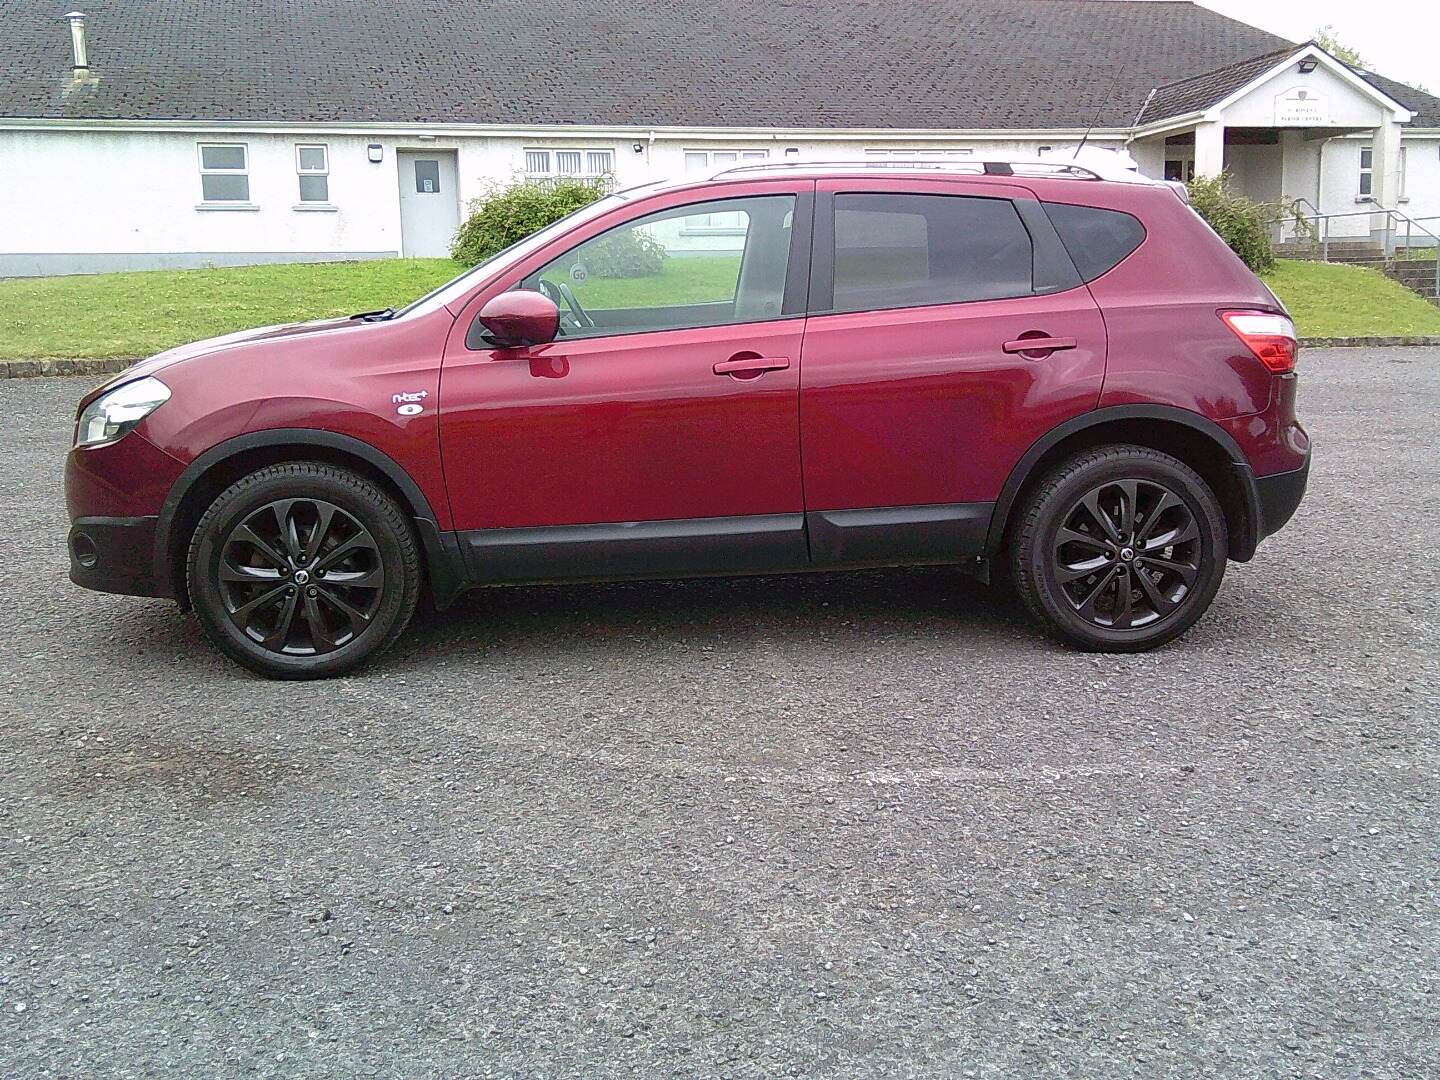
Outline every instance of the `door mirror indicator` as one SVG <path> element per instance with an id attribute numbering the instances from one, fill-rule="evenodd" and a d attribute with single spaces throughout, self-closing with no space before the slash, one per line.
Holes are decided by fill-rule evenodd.
<path id="1" fill-rule="evenodd" d="M 483 339 L 494 348 L 506 349 L 544 344 L 554 340 L 558 332 L 559 320 L 558 308 L 552 300 L 540 293 L 528 290 L 511 290 L 493 297 L 481 309 L 478 319 L 488 332 Z"/>

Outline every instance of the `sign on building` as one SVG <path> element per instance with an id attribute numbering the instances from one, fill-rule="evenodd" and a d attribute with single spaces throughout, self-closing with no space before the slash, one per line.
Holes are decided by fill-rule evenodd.
<path id="1" fill-rule="evenodd" d="M 1276 127 L 1289 126 L 1313 126 L 1329 124 L 1329 113 L 1327 99 L 1307 88 L 1293 88 L 1275 96 L 1275 123 Z"/>

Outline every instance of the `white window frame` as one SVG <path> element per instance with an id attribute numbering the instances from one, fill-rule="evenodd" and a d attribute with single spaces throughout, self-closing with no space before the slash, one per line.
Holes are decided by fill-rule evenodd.
<path id="1" fill-rule="evenodd" d="M 866 158 L 888 158 L 903 162 L 907 160 L 962 159 L 971 159 L 975 150 L 971 147 L 929 148 L 907 147 L 879 147 L 865 149 Z"/>
<path id="2" fill-rule="evenodd" d="M 304 209 L 327 208 L 332 206 L 329 187 L 329 143 L 296 143 L 295 148 L 295 164 L 297 176 L 297 200 L 296 209 Z M 307 176 L 322 176 L 326 178 L 326 197 L 322 200 L 306 200 L 303 195 L 303 191 L 299 178 Z M 322 151 L 324 158 L 323 166 L 319 169 L 303 167 L 301 159 L 301 150 L 317 150 Z"/>
<path id="3" fill-rule="evenodd" d="M 614 176 L 615 164 L 618 155 L 615 147 L 595 146 L 574 147 L 568 146 L 527 146 L 523 148 L 524 162 L 524 174 L 527 179 L 542 180 L 568 179 L 587 180 L 607 179 Z M 558 157 L 560 153 L 578 153 L 581 157 L 582 170 L 578 172 L 561 172 L 557 171 Z M 546 167 L 544 172 L 530 169 L 530 158 L 532 154 L 546 154 Z M 591 155 L 605 154 L 609 162 L 609 167 L 601 172 L 592 168 Z"/>
<path id="4" fill-rule="evenodd" d="M 249 167 L 250 163 L 248 143 L 238 142 L 197 142 L 196 147 L 198 172 L 201 178 L 201 200 L 196 209 L 257 209 L 253 201 L 253 192 L 250 187 Z M 245 176 L 247 194 L 244 199 L 224 200 L 213 200 L 205 198 L 203 177 L 209 175 Z M 204 161 L 204 150 L 208 148 L 238 148 L 242 151 L 243 163 L 240 169 L 206 168 Z"/>
<path id="5" fill-rule="evenodd" d="M 1360 148 L 1359 167 L 1357 189 L 1357 202 L 1374 202 L 1376 198 L 1373 188 L 1373 175 L 1374 155 L 1373 144 L 1362 144 Z M 1365 165 L 1367 152 L 1370 156 L 1370 166 Z M 1367 182 L 1370 190 L 1366 192 Z"/>
<path id="6" fill-rule="evenodd" d="M 721 165 L 738 167 L 770 160 L 770 148 L 753 146 L 727 147 L 687 147 L 682 149 L 682 161 L 685 173 L 711 174 Z M 748 229 L 748 224 L 739 224 L 727 219 L 735 216 L 728 214 L 697 215 L 695 224 L 680 229 L 680 235 L 744 236 Z M 692 169 L 686 164 L 692 156 L 705 156 L 705 166 Z M 717 164 L 714 159 L 715 154 L 734 155 L 734 161 L 727 160 Z"/>

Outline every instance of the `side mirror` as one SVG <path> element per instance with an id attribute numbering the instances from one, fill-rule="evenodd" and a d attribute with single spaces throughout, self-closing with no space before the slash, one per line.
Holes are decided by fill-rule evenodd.
<path id="1" fill-rule="evenodd" d="M 511 290 L 495 296 L 484 305 L 477 318 L 488 332 L 484 339 L 495 348 L 512 348 L 549 343 L 555 339 L 559 325 L 559 313 L 555 302 L 538 292 L 527 290 Z"/>

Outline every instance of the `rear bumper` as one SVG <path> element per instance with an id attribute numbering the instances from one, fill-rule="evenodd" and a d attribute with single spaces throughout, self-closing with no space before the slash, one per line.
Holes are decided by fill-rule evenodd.
<path id="1" fill-rule="evenodd" d="M 1279 531 L 1291 518 L 1300 504 L 1307 486 L 1310 458 L 1307 452 L 1304 464 L 1296 470 L 1255 478 L 1255 486 L 1259 509 L 1257 539 L 1263 539 Z"/>
<path id="2" fill-rule="evenodd" d="M 70 579 L 76 584 L 93 591 L 152 597 L 167 597 L 171 595 L 169 583 L 157 581 L 155 573 L 155 541 L 158 518 L 150 517 L 79 517 L 72 523 L 67 542 L 70 560 Z"/>

